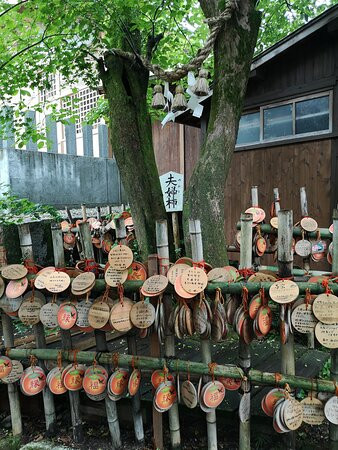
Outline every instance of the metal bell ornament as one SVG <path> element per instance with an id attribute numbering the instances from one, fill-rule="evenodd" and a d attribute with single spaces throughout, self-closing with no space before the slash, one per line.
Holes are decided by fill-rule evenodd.
<path id="1" fill-rule="evenodd" d="M 209 93 L 209 87 L 207 77 L 208 79 L 208 72 L 207 70 L 203 68 L 199 70 L 199 74 L 196 80 L 196 82 L 192 89 L 195 95 L 198 96 L 207 96 Z"/>
<path id="2" fill-rule="evenodd" d="M 184 94 L 184 90 L 182 86 L 178 85 L 175 90 L 175 94 L 172 106 L 172 111 L 183 111 L 187 109 L 187 102 Z"/>
<path id="3" fill-rule="evenodd" d="M 161 85 L 158 84 L 154 86 L 153 92 L 153 96 L 151 106 L 152 108 L 157 110 L 164 109 L 165 105 L 165 99 L 163 94 L 163 90 Z"/>

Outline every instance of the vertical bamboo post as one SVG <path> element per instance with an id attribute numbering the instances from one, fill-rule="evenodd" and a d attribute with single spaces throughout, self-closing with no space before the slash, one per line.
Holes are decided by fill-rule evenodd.
<path id="1" fill-rule="evenodd" d="M 178 214 L 177 212 L 173 212 L 172 214 L 171 212 L 172 223 L 173 231 L 174 243 L 175 251 L 178 252 L 180 248 L 180 241 L 179 222 Z"/>
<path id="2" fill-rule="evenodd" d="M 253 218 L 252 214 L 243 213 L 241 216 L 241 234 L 240 257 L 240 269 L 252 269 L 252 226 Z M 239 364 L 245 373 L 249 372 L 251 365 L 251 359 L 250 346 L 245 343 L 241 336 L 239 339 Z M 249 450 L 251 447 L 250 424 L 250 420 L 243 422 L 240 421 L 239 438 L 239 450 Z M 256 197 L 252 195 L 252 200 L 257 200 L 258 205 L 258 192 Z"/>
<path id="3" fill-rule="evenodd" d="M 79 234 L 83 252 L 84 259 L 94 259 L 94 252 L 91 235 L 90 230 L 90 226 L 88 222 L 80 222 L 78 226 L 79 230 Z"/>
<path id="4" fill-rule="evenodd" d="M 332 266 L 332 275 L 338 275 L 338 210 L 334 208 L 333 215 L 333 228 L 334 226 L 333 235 L 333 243 Z M 331 379 L 337 381 L 338 381 L 338 349 L 331 350 Z M 330 423 L 330 432 L 329 436 L 330 440 L 330 446 L 331 450 L 338 450 L 338 426 Z"/>
<path id="5" fill-rule="evenodd" d="M 51 435 L 55 433 L 56 429 L 56 415 L 55 411 L 54 398 L 47 385 L 42 392 L 43 396 L 44 411 L 45 417 L 46 427 L 47 433 Z M 34 261 L 33 248 L 29 224 L 22 224 L 18 226 L 18 231 L 19 237 L 22 256 L 24 260 Z M 39 323 L 33 326 L 35 338 L 35 344 L 36 348 L 46 348 L 46 343 L 43 324 Z M 43 361 L 39 362 L 46 371 L 46 369 Z"/>
<path id="6" fill-rule="evenodd" d="M 301 216 L 305 217 L 309 215 L 308 210 L 307 197 L 306 192 L 306 188 L 301 186 L 300 191 L 300 196 Z M 308 348 L 313 349 L 315 346 L 315 338 L 314 331 L 307 333 L 308 343 Z M 309 273 L 310 267 L 310 257 L 307 257 L 303 259 L 303 266 L 305 271 Z"/>
<path id="7" fill-rule="evenodd" d="M 287 278 L 292 276 L 293 262 L 292 240 L 293 238 L 293 212 L 290 210 L 280 210 L 278 214 L 278 272 L 280 278 Z M 294 340 L 293 334 L 289 333 L 287 344 L 280 343 L 281 351 L 281 372 L 290 375 L 295 375 L 295 363 Z M 296 444 L 295 440 L 296 436 L 295 432 L 289 432 L 285 439 L 288 449 L 294 449 Z"/>
<path id="8" fill-rule="evenodd" d="M 258 186 L 252 186 L 251 191 L 251 203 L 252 207 L 257 207 L 259 206 L 258 199 Z M 255 255 L 254 262 L 255 267 L 259 267 L 260 265 L 260 257 L 257 255 Z M 252 247 L 252 241 L 251 243 L 251 249 Z"/>
<path id="9" fill-rule="evenodd" d="M 73 430 L 73 438 L 76 443 L 83 443 L 84 438 L 81 415 L 80 414 L 80 402 L 79 391 L 69 391 L 68 393 L 69 397 L 71 414 L 71 419 Z M 56 268 L 61 268 L 65 266 L 64 252 L 62 231 L 60 225 L 55 224 L 51 226 L 54 259 L 54 263 Z M 61 333 L 62 349 L 72 349 L 72 342 L 70 330 L 62 330 Z M 71 220 L 71 215 L 69 219 Z"/>
<path id="10" fill-rule="evenodd" d="M 160 258 L 160 275 L 167 275 L 169 267 L 169 255 L 168 232 L 167 220 L 156 220 L 156 241 L 158 257 Z M 169 415 L 169 424 L 171 443 L 171 449 L 178 449 L 181 447 L 180 426 L 179 417 L 178 404 L 176 401 L 170 409 L 168 413 Z M 164 357 L 175 357 L 175 338 L 173 334 L 166 334 L 165 339 Z M 164 302 L 166 318 L 166 324 L 171 312 L 172 306 L 172 299 L 170 295 L 164 295 Z"/>
<path id="11" fill-rule="evenodd" d="M 203 261 L 203 247 L 202 240 L 201 225 L 199 220 L 195 220 L 189 219 L 189 232 L 191 240 L 192 258 L 195 261 Z M 207 429 L 208 443 L 208 450 L 217 450 L 217 433 L 216 414 L 216 410 L 206 414 Z M 206 363 L 210 363 L 212 359 L 210 341 L 206 339 L 201 339 L 201 352 L 202 362 Z"/>
<path id="12" fill-rule="evenodd" d="M 280 207 L 279 188 L 274 188 L 273 191 L 274 197 L 275 213 L 278 217 L 278 212 L 279 212 L 281 208 Z"/>
<path id="13" fill-rule="evenodd" d="M 133 418 L 135 436 L 136 440 L 139 444 L 143 443 L 145 438 L 144 433 L 143 421 L 141 407 L 140 393 L 139 391 L 131 398 Z M 126 244 L 126 232 L 125 221 L 123 218 L 115 219 L 116 235 L 118 242 L 122 244 Z M 134 333 L 129 333 L 127 336 L 128 353 L 135 356 L 137 355 L 137 345 L 135 335 Z"/>
<path id="14" fill-rule="evenodd" d="M 86 206 L 87 205 L 83 204 L 81 206 L 82 215 L 82 219 L 84 222 L 87 221 L 87 215 Z"/>

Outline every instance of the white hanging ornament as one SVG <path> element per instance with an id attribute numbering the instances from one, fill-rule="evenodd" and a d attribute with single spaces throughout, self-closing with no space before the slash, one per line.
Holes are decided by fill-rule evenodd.
<path id="1" fill-rule="evenodd" d="M 165 99 L 163 93 L 162 86 L 157 84 L 157 85 L 154 86 L 152 102 L 151 106 L 152 108 L 157 110 L 164 109 L 165 105 Z"/>
<path id="2" fill-rule="evenodd" d="M 175 90 L 175 94 L 172 106 L 172 111 L 183 111 L 187 109 L 187 102 L 184 94 L 184 90 L 182 86 L 178 85 Z"/>
<path id="3" fill-rule="evenodd" d="M 209 95 L 209 87 L 207 77 L 208 79 L 208 72 L 207 70 L 203 68 L 199 70 L 199 74 L 193 87 L 192 90 L 194 94 L 200 97 Z"/>

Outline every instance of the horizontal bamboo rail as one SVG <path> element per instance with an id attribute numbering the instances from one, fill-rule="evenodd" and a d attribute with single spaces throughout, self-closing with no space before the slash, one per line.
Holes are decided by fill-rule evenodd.
<path id="1" fill-rule="evenodd" d="M 277 236 L 277 229 L 273 228 L 271 225 L 267 224 L 261 224 L 260 227 L 262 233 L 271 234 L 276 234 Z M 319 228 L 320 236 L 323 239 L 332 239 L 332 234 L 329 230 L 328 228 Z M 303 231 L 301 227 L 294 227 L 293 230 L 293 236 L 296 237 L 301 237 Z M 318 237 L 317 232 L 309 232 L 305 234 L 311 238 L 316 238 Z M 240 222 L 237 222 L 237 229 L 240 230 L 241 226 Z"/>
<path id="2" fill-rule="evenodd" d="M 154 370 L 161 369 L 165 366 L 170 370 L 185 373 L 189 370 L 190 374 L 202 375 L 206 375 L 210 374 L 210 369 L 208 364 L 197 362 L 188 362 L 183 360 L 171 358 L 157 358 L 122 354 L 118 354 L 118 366 L 127 368 L 134 363 L 137 368 Z M 258 370 L 250 369 L 248 377 L 252 384 L 278 386 L 283 388 L 287 382 L 292 388 L 301 388 L 305 390 L 310 390 L 333 393 L 335 392 L 335 383 L 329 380 L 313 379 L 309 379 L 304 377 L 281 374 L 276 375 L 275 373 L 263 372 Z M 71 350 L 45 349 L 8 349 L 8 356 L 13 359 L 22 359 L 29 358 L 32 354 L 40 360 L 56 360 L 61 351 L 62 360 L 73 362 L 75 352 Z M 76 352 L 76 361 L 80 363 L 92 363 L 96 357 L 101 364 L 113 364 L 116 360 L 117 353 L 101 353 L 85 351 Z M 214 369 L 214 375 L 217 377 L 225 377 L 239 379 L 244 378 L 244 371 L 235 365 L 216 365 Z"/>

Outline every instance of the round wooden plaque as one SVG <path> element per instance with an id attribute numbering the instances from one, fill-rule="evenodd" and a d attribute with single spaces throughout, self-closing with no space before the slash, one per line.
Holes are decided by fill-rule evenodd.
<path id="1" fill-rule="evenodd" d="M 171 407 L 175 401 L 177 396 L 176 390 L 174 385 L 172 381 L 167 381 L 163 383 L 156 389 L 156 390 L 154 398 L 154 401 L 156 405 L 160 411 L 166 411 L 171 408 Z"/>
<path id="2" fill-rule="evenodd" d="M 186 406 L 191 409 L 195 408 L 197 406 L 198 402 L 197 392 L 195 387 L 191 381 L 187 380 L 182 383 L 180 391 L 180 395 L 182 400 L 185 405 Z"/>
<path id="3" fill-rule="evenodd" d="M 318 226 L 317 222 L 312 218 L 310 217 L 303 217 L 305 218 L 301 219 L 300 224 L 303 229 L 308 232 L 313 232 L 317 230 Z"/>
<path id="4" fill-rule="evenodd" d="M 127 279 L 131 281 L 145 281 L 147 278 L 147 272 L 146 268 L 142 263 L 134 261 L 128 271 L 128 275 Z"/>
<path id="5" fill-rule="evenodd" d="M 149 303 L 143 301 L 139 301 L 132 306 L 130 313 L 130 319 L 134 326 L 138 328 L 144 329 L 150 327 L 154 323 L 155 317 L 155 309 L 153 305 Z"/>
<path id="6" fill-rule="evenodd" d="M 181 281 L 181 276 L 177 276 L 175 281 L 174 288 L 176 293 L 181 297 L 185 299 L 190 299 L 196 296 L 194 295 L 196 294 L 191 294 L 185 291 L 182 286 Z"/>
<path id="7" fill-rule="evenodd" d="M 203 291 L 206 287 L 208 283 L 208 278 L 206 274 L 201 268 L 194 267 L 185 271 L 181 276 L 181 285 L 185 291 L 191 294 L 197 294 Z"/>
<path id="8" fill-rule="evenodd" d="M 110 267 L 106 270 L 105 275 L 105 281 L 108 286 L 112 287 L 116 287 L 119 285 L 117 284 L 122 284 L 127 280 L 128 274 L 128 269 L 123 270 L 121 271 L 116 269 L 112 267 Z"/>
<path id="9" fill-rule="evenodd" d="M 17 382 L 21 377 L 23 373 L 23 367 L 20 361 L 15 360 L 11 360 L 12 366 L 12 368 L 10 372 L 6 377 L 2 378 L 1 379 L 2 383 L 9 384 Z"/>
<path id="10" fill-rule="evenodd" d="M 306 307 L 306 303 L 302 303 L 294 308 L 291 315 L 291 321 L 292 325 L 298 332 L 306 334 L 314 331 L 314 329 L 318 321 L 317 320 L 312 311 L 312 305 L 310 304 Z"/>
<path id="11" fill-rule="evenodd" d="M 1 379 L 8 376 L 11 372 L 12 368 L 12 363 L 11 359 L 6 356 L 0 356 L 0 379 Z"/>
<path id="12" fill-rule="evenodd" d="M 230 271 L 223 267 L 221 268 L 215 268 L 213 269 L 207 274 L 208 282 L 216 282 L 214 283 L 221 282 L 229 282 L 234 280 Z"/>
<path id="13" fill-rule="evenodd" d="M 271 299 L 277 303 L 284 304 L 292 302 L 298 297 L 299 293 L 299 289 L 296 283 L 290 280 L 279 280 L 272 285 L 269 290 L 269 294 Z"/>
<path id="14" fill-rule="evenodd" d="M 335 395 L 329 399 L 326 403 L 324 408 L 324 412 L 325 416 L 329 422 L 338 425 L 338 397 Z"/>
<path id="15" fill-rule="evenodd" d="M 297 241 L 295 245 L 295 250 L 296 254 L 304 258 L 310 256 L 312 251 L 312 243 L 305 239 L 300 239 L 302 240 Z"/>
<path id="16" fill-rule="evenodd" d="M 333 349 L 338 348 L 338 324 L 326 324 L 319 322 L 318 322 L 315 328 L 315 336 L 319 343 L 328 348 Z"/>
<path id="17" fill-rule="evenodd" d="M 322 424 L 325 418 L 324 411 L 324 407 L 322 402 L 316 398 L 306 397 L 300 402 L 303 408 L 303 421 L 308 424 L 313 425 L 318 425 Z"/>
<path id="18" fill-rule="evenodd" d="M 245 212 L 245 213 L 254 215 L 253 216 L 253 223 L 258 223 L 262 222 L 265 218 L 265 213 L 263 209 L 256 207 L 249 207 Z"/>
<path id="19" fill-rule="evenodd" d="M 128 385 L 128 391 L 130 396 L 134 396 L 138 391 L 140 386 L 141 380 L 141 373 L 138 369 L 134 369 L 131 374 L 129 378 Z"/>
<path id="20" fill-rule="evenodd" d="M 36 289 L 45 289 L 45 282 L 51 273 L 55 272 L 55 268 L 53 267 L 49 267 L 51 268 L 42 269 L 37 275 L 34 282 L 34 285 Z"/>
<path id="21" fill-rule="evenodd" d="M 91 272 L 84 272 L 79 275 L 73 280 L 72 285 L 72 291 L 86 291 L 87 289 L 92 287 L 93 283 L 95 283 L 95 274 Z"/>
<path id="22" fill-rule="evenodd" d="M 168 279 L 166 276 L 160 275 L 155 275 L 150 277 L 144 282 L 142 287 L 142 291 L 145 296 L 155 296 L 161 294 L 166 288 L 168 284 Z"/>
<path id="23" fill-rule="evenodd" d="M 25 276 L 24 278 L 17 280 L 11 280 L 8 284 L 6 288 L 6 296 L 10 299 L 14 299 L 19 297 L 23 295 L 26 290 L 28 286 L 28 280 Z"/>
<path id="24" fill-rule="evenodd" d="M 45 280 L 45 287 L 49 292 L 54 293 L 60 293 L 66 290 L 69 286 L 71 281 L 69 275 L 64 272 L 58 271 L 53 271 L 55 272 L 49 274 Z"/>
<path id="25" fill-rule="evenodd" d="M 84 300 L 77 304 L 76 308 L 77 310 L 77 316 L 76 325 L 82 328 L 85 328 L 90 327 L 89 320 L 88 322 L 88 317 L 89 311 L 92 305 L 93 304 L 89 301 Z"/>
<path id="26" fill-rule="evenodd" d="M 18 280 L 26 276 L 28 272 L 27 268 L 24 266 L 20 264 L 13 264 L 5 267 L 1 269 L 1 273 L 4 279 L 5 278 L 11 280 Z"/>
<path id="27" fill-rule="evenodd" d="M 132 264 L 133 260 L 133 253 L 131 249 L 125 245 L 117 245 L 111 249 L 108 256 L 108 259 L 110 266 L 117 270 L 118 270 L 122 271 L 126 269 Z"/>
<path id="28" fill-rule="evenodd" d="M 107 324 L 109 317 L 110 310 L 109 305 L 105 302 L 101 301 L 97 301 L 92 304 L 92 305 L 89 310 L 88 315 L 88 321 L 91 327 L 95 329 L 99 329 L 103 327 Z"/>
<path id="29" fill-rule="evenodd" d="M 332 294 L 324 294 L 317 295 L 313 303 L 313 313 L 317 319 L 326 324 L 333 324 L 338 323 L 338 297 Z"/>
<path id="30" fill-rule="evenodd" d="M 303 420 L 303 410 L 302 406 L 298 401 L 291 399 L 287 400 L 285 400 L 285 405 L 283 409 L 283 416 L 284 422 L 288 429 L 290 430 L 294 430 L 298 429 L 301 425 Z"/>
<path id="31" fill-rule="evenodd" d="M 209 408 L 217 408 L 223 400 L 225 396 L 225 389 L 222 383 L 217 380 L 207 383 L 204 388 L 203 397 L 203 401 L 206 407 Z"/>
<path id="32" fill-rule="evenodd" d="M 169 268 L 167 275 L 167 277 L 169 281 L 173 286 L 175 283 L 176 278 L 181 275 L 184 271 L 190 268 L 190 266 L 186 264 L 175 264 Z"/>
<path id="33" fill-rule="evenodd" d="M 35 299 L 32 301 L 28 300 L 23 302 L 20 307 L 18 312 L 19 320 L 26 325 L 34 325 L 40 322 L 40 315 L 41 303 L 37 300 L 39 299 Z"/>
<path id="34" fill-rule="evenodd" d="M 4 297 L 0 299 L 0 308 L 2 308 L 5 313 L 9 314 L 16 313 L 19 309 L 23 301 L 23 297 L 19 297 L 14 299 L 10 299 L 5 296 Z"/>
<path id="35" fill-rule="evenodd" d="M 59 306 L 55 303 L 48 303 L 44 305 L 43 305 L 40 310 L 40 320 L 43 325 L 47 328 L 54 328 L 58 326 L 58 314 Z"/>
<path id="36" fill-rule="evenodd" d="M 64 330 L 69 330 L 75 325 L 77 316 L 77 311 L 74 305 L 73 305 L 69 303 L 65 303 L 60 306 L 58 310 L 57 317 L 58 325 Z"/>
<path id="37" fill-rule="evenodd" d="M 273 228 L 278 229 L 278 217 L 272 217 L 270 220 L 270 224 Z"/>
<path id="38" fill-rule="evenodd" d="M 133 325 L 130 319 L 130 312 L 134 304 L 129 298 L 123 296 L 123 302 L 119 301 L 115 303 L 110 312 L 110 316 L 109 321 L 112 327 L 116 330 L 120 332 L 128 332 L 133 326 Z"/>

